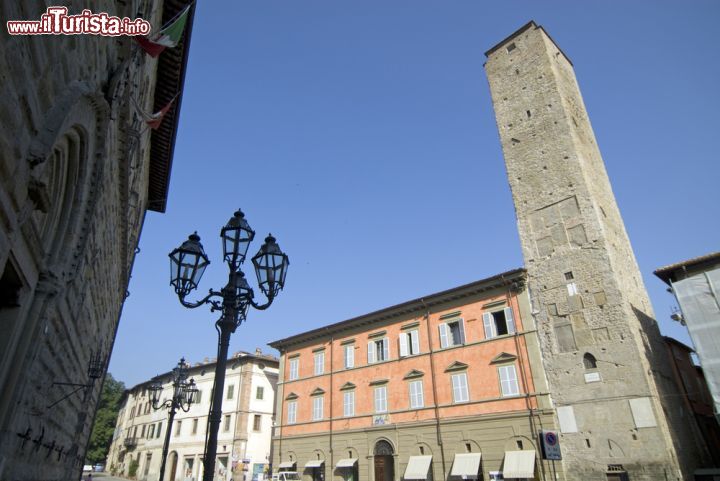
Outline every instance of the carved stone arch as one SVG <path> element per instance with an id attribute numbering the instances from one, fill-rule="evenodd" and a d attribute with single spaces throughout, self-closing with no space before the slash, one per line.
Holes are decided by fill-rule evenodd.
<path id="1" fill-rule="evenodd" d="M 466 453 L 470 452 L 475 453 L 481 453 L 482 451 L 480 445 L 475 440 L 471 439 L 463 439 L 459 444 L 455 452 L 458 453 Z M 470 448 L 468 451 L 468 444 Z"/>
<path id="2" fill-rule="evenodd" d="M 27 189 L 27 203 L 20 207 L 26 213 L 21 219 L 23 232 L 37 231 L 38 221 L 31 212 L 43 209 L 43 200 L 49 201 L 48 187 L 43 182 L 43 173 L 54 155 L 70 155 L 62 164 L 57 199 L 58 205 L 44 205 L 48 219 L 39 219 L 39 225 L 49 223 L 43 236 L 25 237 L 35 243 L 31 247 L 36 254 L 37 275 L 24 302 L 23 312 L 5 324 L 5 331 L 16 339 L 12 352 L 7 352 L 5 358 L 13 368 L 7 371 L 0 368 L 0 382 L 14 389 L 4 397 L 18 401 L 11 406 L 0 400 L 0 427 L 4 429 L 14 423 L 20 428 L 26 417 L 16 415 L 20 406 L 24 406 L 27 392 L 31 385 L 50 387 L 52 372 L 36 369 L 43 375 L 36 378 L 21 375 L 32 371 L 33 364 L 39 363 L 38 354 L 48 343 L 37 342 L 48 323 L 47 316 L 54 316 L 53 310 L 57 299 L 75 276 L 93 219 L 92 212 L 102 185 L 102 172 L 109 152 L 105 141 L 110 125 L 107 103 L 101 93 L 86 82 L 75 82 L 54 100 L 53 107 L 42 115 L 43 123 L 24 156 L 27 168 L 18 170 L 17 184 Z M 73 370 L 86 370 L 87 352 L 73 352 Z M 47 350 L 47 358 L 41 362 L 53 363 L 57 355 Z"/>
<path id="3" fill-rule="evenodd" d="M 313 460 L 319 460 L 324 461 L 326 460 L 325 453 L 320 449 L 314 449 L 312 453 L 311 458 Z"/>
<path id="4" fill-rule="evenodd" d="M 87 238 L 97 197 L 102 186 L 102 176 L 109 150 L 106 140 L 109 128 L 110 108 L 101 92 L 95 90 L 86 82 L 74 82 L 47 114 L 45 124 L 31 144 L 27 158 L 32 169 L 28 189 L 29 197 L 38 213 L 34 214 L 35 220 L 44 216 L 41 234 L 42 249 L 45 253 L 45 268 L 70 280 L 75 276 Z M 44 206 L 43 201 L 50 201 Z"/>
<path id="5" fill-rule="evenodd" d="M 536 445 L 534 440 L 526 436 L 521 436 L 513 436 L 507 439 L 504 444 L 504 451 L 531 450 L 536 450 Z"/>
<path id="6" fill-rule="evenodd" d="M 374 443 L 372 455 L 379 456 L 385 456 L 383 455 L 392 456 L 396 453 L 393 445 L 391 441 L 386 438 L 379 438 Z"/>
<path id="7" fill-rule="evenodd" d="M 414 447 L 411 455 L 433 455 L 432 447 L 427 442 L 418 441 Z"/>

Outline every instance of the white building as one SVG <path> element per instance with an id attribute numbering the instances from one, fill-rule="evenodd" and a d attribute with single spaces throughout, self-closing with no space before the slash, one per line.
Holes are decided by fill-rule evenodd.
<path id="1" fill-rule="evenodd" d="M 258 349 L 255 354 L 239 352 L 228 358 L 222 408 L 223 416 L 219 432 L 215 476 L 217 481 L 261 481 L 269 469 L 274 402 L 278 375 L 278 361 L 274 356 L 264 354 Z M 152 379 L 127 390 L 119 415 L 106 466 L 111 472 L 141 480 L 158 480 L 168 419 L 167 409 L 152 410 L 149 388 Z M 194 379 L 199 391 L 196 402 L 186 412 L 178 410 L 172 427 L 165 472 L 164 481 L 189 481 L 202 479 L 203 471 L 202 460 L 206 436 L 208 415 L 214 382 L 215 360 L 207 361 L 191 366 L 188 376 Z M 158 376 L 166 387 L 160 399 L 167 399 L 171 393 L 170 372 Z"/>

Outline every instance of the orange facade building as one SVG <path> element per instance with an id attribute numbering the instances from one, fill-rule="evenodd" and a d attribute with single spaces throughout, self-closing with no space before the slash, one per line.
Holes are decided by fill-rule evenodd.
<path id="1" fill-rule="evenodd" d="M 304 481 L 320 481 L 324 479 L 386 481 L 397 479 L 496 479 L 521 478 L 554 479 L 552 463 L 542 460 L 537 440 L 541 430 L 556 429 L 540 357 L 536 328 L 533 324 L 524 269 L 519 269 L 270 343 L 281 353 L 272 461 L 274 470 L 298 471 Z"/>

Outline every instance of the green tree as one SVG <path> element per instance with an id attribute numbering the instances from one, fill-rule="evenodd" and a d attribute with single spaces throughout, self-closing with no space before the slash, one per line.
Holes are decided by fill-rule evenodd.
<path id="1" fill-rule="evenodd" d="M 88 449 L 86 456 L 86 464 L 104 463 L 113 437 L 114 432 L 121 400 L 125 387 L 124 382 L 116 381 L 110 373 L 107 373 L 103 386 Z"/>

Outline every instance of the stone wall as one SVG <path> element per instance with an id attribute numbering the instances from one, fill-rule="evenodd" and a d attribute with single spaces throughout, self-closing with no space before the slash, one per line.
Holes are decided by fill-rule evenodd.
<path id="1" fill-rule="evenodd" d="M 675 392 L 668 364 L 663 357 L 662 340 L 576 81 L 572 63 L 542 28 L 531 22 L 489 51 L 486 68 L 516 213 L 534 312 L 539 331 L 543 361 L 554 402 L 561 416 L 563 463 L 570 479 L 605 480 L 607 472 L 627 471 L 632 479 L 686 479 L 701 460 L 683 414 Z"/>
<path id="2" fill-rule="evenodd" d="M 153 110 L 157 62 L 141 52 L 128 37 L 70 36 L 10 36 L 2 29 L 0 45 L 0 273 L 0 289 L 3 293 L 0 313 L 0 479 L 62 480 L 79 478 L 100 390 L 126 291 L 140 231 L 147 206 L 151 135 L 131 103 L 131 96 L 147 111 Z M 123 2 L 94 2 L 93 11 L 135 18 L 140 15 L 158 26 L 163 12 L 162 3 L 143 0 Z M 1 1 L 2 19 L 39 19 L 46 7 L 44 2 Z M 89 375 L 91 360 L 100 360 L 99 371 Z"/>

